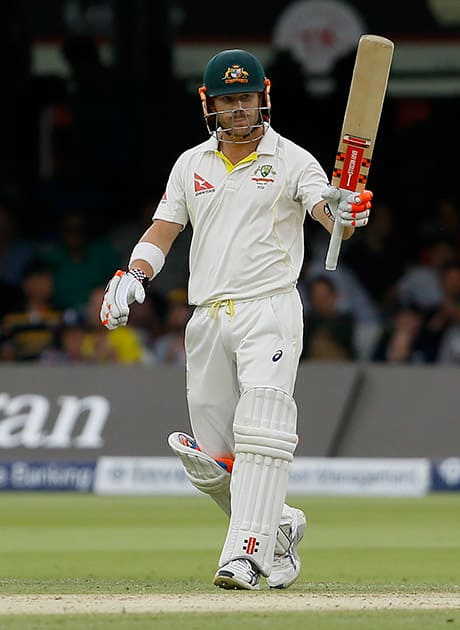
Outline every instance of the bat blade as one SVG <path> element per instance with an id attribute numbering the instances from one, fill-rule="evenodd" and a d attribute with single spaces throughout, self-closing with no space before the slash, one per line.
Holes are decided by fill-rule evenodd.
<path id="1" fill-rule="evenodd" d="M 348 190 L 361 192 L 365 188 L 370 166 L 388 82 L 394 47 L 393 41 L 380 36 L 367 34 L 360 37 L 357 50 L 350 88 L 331 181 L 332 185 Z M 326 270 L 336 270 L 344 228 L 336 220 L 331 236 L 326 257 L 325 266 Z"/>

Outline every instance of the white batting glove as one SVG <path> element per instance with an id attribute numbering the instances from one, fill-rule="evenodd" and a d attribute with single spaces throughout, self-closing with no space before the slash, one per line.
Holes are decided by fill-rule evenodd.
<path id="1" fill-rule="evenodd" d="M 366 190 L 360 193 L 347 190 L 333 186 L 328 186 L 322 193 L 322 198 L 328 201 L 323 211 L 334 221 L 336 220 L 345 227 L 362 227 L 367 225 L 370 212 L 372 206 L 371 202 L 373 195 L 372 191 Z"/>
<path id="2" fill-rule="evenodd" d="M 129 313 L 129 306 L 135 301 L 139 303 L 143 303 L 145 299 L 145 287 L 148 281 L 147 275 L 139 269 L 132 269 L 127 272 L 118 270 L 109 282 L 106 288 L 100 312 L 100 318 L 102 323 L 107 329 L 112 330 L 127 324 Z"/>

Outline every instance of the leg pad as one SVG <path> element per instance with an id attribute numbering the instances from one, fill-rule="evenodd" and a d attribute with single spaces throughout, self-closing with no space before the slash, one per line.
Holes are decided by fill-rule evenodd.
<path id="1" fill-rule="evenodd" d="M 237 558 L 246 558 L 252 561 L 264 575 L 270 575 L 277 532 L 285 500 L 289 475 L 289 469 L 297 443 L 296 427 L 297 419 L 297 409 L 292 397 L 283 391 L 271 388 L 254 388 L 244 393 L 236 409 L 234 423 L 235 445 L 235 460 L 231 482 L 231 516 L 227 536 L 219 563 L 221 567 L 228 562 Z"/>

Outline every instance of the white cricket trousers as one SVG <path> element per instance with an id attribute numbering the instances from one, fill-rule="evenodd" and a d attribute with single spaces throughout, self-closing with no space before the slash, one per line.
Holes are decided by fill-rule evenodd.
<path id="1" fill-rule="evenodd" d="M 224 301 L 211 307 L 207 306 L 197 307 L 187 325 L 185 339 L 187 359 L 187 398 L 192 430 L 200 448 L 214 458 L 234 456 L 233 423 L 235 410 L 240 397 L 247 390 L 254 387 L 268 387 L 281 389 L 292 396 L 294 388 L 302 346 L 303 334 L 302 304 L 296 288 L 287 292 L 249 301 Z"/>

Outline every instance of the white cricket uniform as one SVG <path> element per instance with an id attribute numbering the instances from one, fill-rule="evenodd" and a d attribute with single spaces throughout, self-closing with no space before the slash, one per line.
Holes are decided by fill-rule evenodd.
<path id="1" fill-rule="evenodd" d="M 328 184 L 327 176 L 318 162 L 311 154 L 268 127 L 255 152 L 233 167 L 219 152 L 217 140 L 213 138 L 184 152 L 173 166 L 164 195 L 153 217 L 185 225 L 190 220 L 193 230 L 190 252 L 189 300 L 196 308 L 186 330 L 187 370 L 187 394 L 192 427 L 196 438 L 202 449 L 214 457 L 230 455 L 233 448 L 233 414 L 240 395 L 250 387 L 258 386 L 279 388 L 292 395 L 302 344 L 302 311 L 300 299 L 295 288 L 303 260 L 303 223 L 306 215 L 321 199 L 321 193 Z"/>

